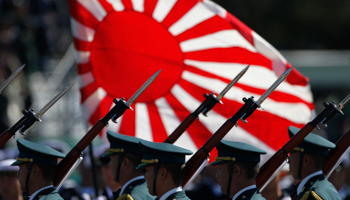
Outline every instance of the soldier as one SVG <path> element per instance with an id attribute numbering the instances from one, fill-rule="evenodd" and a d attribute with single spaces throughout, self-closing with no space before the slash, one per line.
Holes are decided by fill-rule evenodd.
<path id="1" fill-rule="evenodd" d="M 147 181 L 147 186 L 150 194 L 155 195 L 161 200 L 189 200 L 182 188 L 182 173 L 183 165 L 185 162 L 185 156 L 193 153 L 186 149 L 167 143 L 162 143 L 146 142 L 140 142 L 140 144 L 144 157 L 141 164 L 136 168 L 145 168 L 145 178 Z"/>
<path id="2" fill-rule="evenodd" d="M 18 173 L 22 191 L 28 194 L 31 200 L 45 199 L 48 200 L 63 200 L 61 196 L 57 192 L 53 184 L 53 179 L 57 164 L 58 164 L 58 159 L 64 158 L 65 155 L 45 145 L 41 144 L 30 142 L 21 138 L 17 140 L 17 146 L 19 151 L 19 155 L 14 163 L 12 163 L 12 166 L 19 166 L 19 171 Z"/>
<path id="3" fill-rule="evenodd" d="M 218 170 L 217 175 L 218 181 L 221 187 L 221 191 L 232 198 L 232 200 L 245 199 L 259 200 L 263 200 L 266 198 L 263 198 L 255 184 L 255 179 L 259 171 L 260 154 L 266 154 L 266 152 L 260 149 L 245 143 L 222 140 L 216 147 L 218 151 L 218 156 L 215 161 L 209 165 L 218 165 Z"/>
<path id="4" fill-rule="evenodd" d="M 327 140 L 322 137 L 312 133 L 309 133 L 304 139 L 290 154 L 289 165 L 290 163 L 290 170 L 292 174 L 295 179 L 301 180 L 297 188 L 297 200 L 302 199 L 304 200 L 309 199 L 317 199 L 332 200 L 341 199 L 338 193 L 334 187 L 326 178 L 322 171 L 323 165 L 327 157 L 329 149 L 335 148 L 335 144 Z M 289 135 L 291 137 L 295 135 L 299 130 L 298 128 L 290 126 L 288 129 Z"/>
<path id="5" fill-rule="evenodd" d="M 144 178 L 144 169 L 135 169 L 141 162 L 142 156 L 141 149 L 139 143 L 142 139 L 137 138 L 116 133 L 107 130 L 107 137 L 110 143 L 110 147 L 107 151 L 103 156 L 111 159 L 109 164 L 115 181 L 120 184 L 121 188 L 120 192 L 117 195 L 117 200 L 127 199 L 130 200 L 150 200 L 155 198 L 148 193 L 146 182 Z"/>
<path id="6" fill-rule="evenodd" d="M 18 166 L 9 166 L 16 160 L 14 159 L 8 159 L 4 160 L 0 160 L 0 199 L 3 200 L 15 200 L 13 199 L 19 200 L 23 200 L 22 192 L 20 188 L 20 184 L 17 175 L 19 168 Z"/>

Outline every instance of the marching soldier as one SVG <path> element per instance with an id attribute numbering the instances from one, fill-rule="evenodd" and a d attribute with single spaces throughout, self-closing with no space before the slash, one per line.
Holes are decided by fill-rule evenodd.
<path id="1" fill-rule="evenodd" d="M 18 166 L 9 166 L 16 160 L 14 159 L 7 159 L 5 160 L 1 160 L 0 163 L 0 199 L 3 200 L 15 200 L 13 199 L 19 200 L 23 200 L 23 197 L 22 192 L 20 188 L 20 184 L 17 175 L 19 168 Z"/>
<path id="2" fill-rule="evenodd" d="M 312 133 L 309 133 L 299 145 L 291 152 L 289 161 L 291 174 L 292 174 L 294 178 L 301 181 L 297 188 L 297 200 L 317 199 L 332 200 L 341 199 L 338 193 L 334 187 L 326 178 L 322 171 L 322 168 L 328 154 L 329 149 L 335 148 L 335 144 L 327 140 L 322 137 Z M 291 137 L 295 135 L 299 130 L 298 128 L 290 126 L 288 129 L 289 135 Z"/>
<path id="3" fill-rule="evenodd" d="M 218 151 L 218 156 L 215 161 L 209 165 L 218 165 L 217 177 L 223 193 L 229 196 L 234 200 L 238 200 L 243 199 L 247 200 L 249 199 L 260 200 L 264 200 L 257 187 L 255 184 L 255 179 L 259 171 L 260 154 L 266 154 L 266 152 L 260 149 L 245 143 L 222 140 L 216 147 Z"/>
<path id="4" fill-rule="evenodd" d="M 182 173 L 183 165 L 185 162 L 185 156 L 193 153 L 186 149 L 167 143 L 162 143 L 146 142 L 140 142 L 141 149 L 144 155 L 142 162 L 137 168 L 140 169 L 145 168 L 145 178 L 147 181 L 147 186 L 150 194 L 155 195 L 161 200 L 189 200 L 182 188 Z"/>
<path id="5" fill-rule="evenodd" d="M 109 164 L 115 181 L 120 184 L 121 188 L 120 192 L 116 192 L 118 196 L 114 197 L 118 200 L 148 200 L 155 199 L 155 197 L 151 196 L 148 192 L 146 181 L 144 178 L 144 169 L 135 169 L 141 162 L 142 156 L 141 149 L 139 143 L 142 139 L 137 138 L 116 133 L 107 130 L 107 137 L 110 143 L 110 147 L 107 151 L 103 156 L 111 159 Z"/>
<path id="6" fill-rule="evenodd" d="M 53 179 L 57 164 L 60 158 L 64 158 L 65 155 L 45 145 L 35 143 L 19 138 L 17 141 L 17 146 L 19 151 L 19 155 L 14 163 L 12 163 L 12 166 L 19 166 L 19 171 L 18 173 L 21 186 L 21 190 L 29 195 L 29 200 L 37 200 L 41 199 L 50 200 L 64 200 L 57 192 L 53 184 Z"/>

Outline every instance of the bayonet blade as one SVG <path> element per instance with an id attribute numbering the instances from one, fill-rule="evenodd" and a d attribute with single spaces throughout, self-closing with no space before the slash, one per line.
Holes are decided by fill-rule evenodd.
<path id="1" fill-rule="evenodd" d="M 264 93 L 257 101 L 257 102 L 260 106 L 264 100 L 279 86 L 290 73 L 292 71 L 293 67 L 283 73 L 270 87 L 269 89 L 264 92 Z"/>
<path id="2" fill-rule="evenodd" d="M 72 83 L 67 86 L 58 94 L 49 102 L 37 113 L 37 117 L 39 118 L 52 106 L 64 95 L 65 95 L 65 94 L 74 84 Z"/>
<path id="3" fill-rule="evenodd" d="M 161 70 L 161 69 L 159 70 L 154 74 L 139 88 L 132 96 L 127 102 L 127 103 L 129 106 L 138 98 L 140 94 L 142 94 L 145 89 L 152 83 L 159 74 Z"/>
<path id="4" fill-rule="evenodd" d="M 243 69 L 231 82 L 227 85 L 217 97 L 218 100 L 222 100 L 221 99 L 229 90 L 233 85 L 239 81 L 242 76 L 243 76 L 250 66 L 249 64 L 248 66 Z"/>
<path id="5" fill-rule="evenodd" d="M 12 74 L 0 87 L 0 95 L 4 89 L 18 76 L 25 66 L 27 64 L 24 64 L 14 72 Z"/>
<path id="6" fill-rule="evenodd" d="M 342 110 L 344 106 L 349 102 L 350 98 L 350 94 L 342 100 L 343 101 L 339 103 L 337 107 L 341 110 L 341 108 Z"/>

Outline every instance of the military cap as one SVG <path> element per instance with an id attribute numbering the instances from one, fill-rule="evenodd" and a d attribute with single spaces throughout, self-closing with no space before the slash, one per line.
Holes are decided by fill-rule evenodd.
<path id="1" fill-rule="evenodd" d="M 184 164 L 185 162 L 185 156 L 187 155 L 191 155 L 193 152 L 189 150 L 167 143 L 158 143 L 145 141 L 141 141 L 143 142 L 140 142 L 140 146 L 144 155 L 142 160 L 141 161 L 142 163 L 136 168 L 139 169 L 155 163 L 174 163 Z"/>
<path id="2" fill-rule="evenodd" d="M 109 157 L 117 153 L 125 152 L 126 153 L 135 153 L 142 154 L 139 144 L 140 141 L 146 141 L 139 138 L 134 137 L 121 134 L 110 131 L 107 131 L 107 137 L 110 143 L 110 148 L 106 150 L 108 151 L 102 156 L 105 157 Z"/>
<path id="3" fill-rule="evenodd" d="M 29 162 L 32 162 L 40 164 L 57 165 L 58 159 L 59 158 L 63 158 L 66 156 L 65 155 L 45 145 L 37 143 L 35 143 L 19 138 L 17 141 L 17 146 L 19 151 L 19 155 L 14 163 L 12 163 L 12 166 L 18 165 Z"/>
<path id="4" fill-rule="evenodd" d="M 227 162 L 231 161 L 242 162 L 256 162 L 256 163 L 260 162 L 260 155 L 262 154 L 266 154 L 266 152 L 249 144 L 240 142 L 229 141 L 225 140 L 221 140 L 217 146 L 216 147 L 218 152 L 218 156 L 215 161 L 210 164 L 211 165 L 216 165 Z"/>
<path id="5" fill-rule="evenodd" d="M 296 146 L 292 151 L 299 151 L 308 153 L 312 154 L 321 155 L 327 156 L 328 154 L 329 149 L 333 149 L 337 146 L 335 144 L 320 136 L 312 133 L 309 133 L 303 140 L 303 141 Z M 290 139 L 292 137 L 299 132 L 300 129 L 297 128 L 289 125 L 288 130 L 289 135 Z"/>
<path id="6" fill-rule="evenodd" d="M 0 163 L 0 176 L 17 176 L 17 171 L 18 173 L 19 167 L 17 166 L 11 166 L 11 164 L 17 160 L 13 159 L 7 159 L 5 160 L 1 160 Z"/>

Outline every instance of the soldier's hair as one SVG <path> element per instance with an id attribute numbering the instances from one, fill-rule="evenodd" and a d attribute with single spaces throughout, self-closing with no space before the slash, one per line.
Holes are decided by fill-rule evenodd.
<path id="1" fill-rule="evenodd" d="M 167 170 L 170 174 L 173 180 L 175 185 L 180 186 L 182 185 L 183 171 L 183 169 L 185 165 L 183 164 L 165 163 L 160 163 L 159 168 L 166 168 Z"/>
<path id="2" fill-rule="evenodd" d="M 145 172 L 145 169 L 144 168 L 138 169 L 135 168 L 140 164 L 141 164 L 141 161 L 143 157 L 143 154 L 127 153 L 125 153 L 124 156 L 125 157 L 129 159 L 133 166 L 136 171 L 139 171 L 143 173 Z"/>
<path id="3" fill-rule="evenodd" d="M 249 180 L 255 179 L 259 171 L 259 163 L 253 162 L 237 162 L 234 164 L 236 164 L 242 167 L 245 173 L 245 177 L 248 181 Z M 228 169 L 229 170 L 230 170 L 229 168 L 229 164 L 227 165 Z"/>
<path id="4" fill-rule="evenodd" d="M 56 171 L 57 166 L 53 165 L 49 165 L 45 164 L 34 163 L 34 165 L 38 166 L 41 171 L 43 175 L 44 180 L 46 180 L 48 182 L 52 182 Z M 27 168 L 28 168 L 30 163 L 27 163 Z M 33 168 L 32 169 L 33 171 Z"/>
<path id="5" fill-rule="evenodd" d="M 312 159 L 313 159 L 314 163 L 314 167 L 317 169 L 322 169 L 325 162 L 327 158 L 327 156 L 320 155 L 310 154 L 309 154 Z"/>

